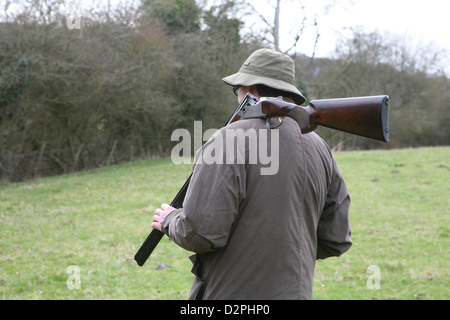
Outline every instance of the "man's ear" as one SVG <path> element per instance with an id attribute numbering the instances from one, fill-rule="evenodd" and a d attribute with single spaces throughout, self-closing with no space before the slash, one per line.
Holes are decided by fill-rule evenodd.
<path id="1" fill-rule="evenodd" d="M 257 98 L 259 99 L 262 97 L 259 94 L 259 93 L 256 88 L 256 86 L 252 85 L 254 86 L 248 86 L 248 92 L 249 92 Z"/>

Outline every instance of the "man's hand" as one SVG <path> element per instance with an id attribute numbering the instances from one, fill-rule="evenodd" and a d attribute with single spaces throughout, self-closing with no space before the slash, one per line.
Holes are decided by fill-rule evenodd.
<path id="1" fill-rule="evenodd" d="M 168 214 L 174 210 L 175 210 L 175 208 L 165 203 L 164 203 L 160 206 L 162 207 L 155 210 L 155 214 L 153 218 L 153 222 L 151 225 L 151 227 L 160 231 L 162 231 L 161 224 L 167 215 Z"/>

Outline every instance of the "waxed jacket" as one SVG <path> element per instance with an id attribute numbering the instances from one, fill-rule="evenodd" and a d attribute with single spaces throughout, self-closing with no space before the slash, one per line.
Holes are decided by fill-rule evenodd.
<path id="1" fill-rule="evenodd" d="M 339 255 L 348 250 L 352 244 L 349 217 L 350 196 L 337 164 L 327 144 L 316 133 L 302 134 L 296 122 L 286 117 L 281 126 L 275 129 L 268 129 L 263 119 L 249 119 L 237 121 L 218 131 L 197 153 L 192 176 L 183 207 L 168 214 L 162 225 L 163 231 L 179 246 L 196 253 L 192 258 L 194 265 L 193 272 L 196 276 L 188 299 L 195 299 L 201 287 L 201 299 L 312 299 L 315 260 Z M 245 134 L 239 145 L 239 134 L 230 138 L 227 132 Z M 267 156 L 271 151 L 274 155 L 270 162 Z"/>

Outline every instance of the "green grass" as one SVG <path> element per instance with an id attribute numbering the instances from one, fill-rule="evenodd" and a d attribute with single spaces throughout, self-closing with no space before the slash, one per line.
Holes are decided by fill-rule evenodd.
<path id="1" fill-rule="evenodd" d="M 150 231 L 151 219 L 154 209 L 164 202 L 170 202 L 190 173 L 190 165 L 176 166 L 168 159 L 141 161 L 84 172 L 0 186 L 0 299 L 186 299 L 192 282 L 190 253 L 179 248 L 165 237 L 145 265 L 139 268 L 132 258 Z M 335 154 L 352 196 L 351 216 L 353 247 L 341 257 L 317 261 L 314 285 L 314 299 L 450 299 L 449 245 L 450 223 L 450 148 L 403 149 L 405 150 L 341 152 Z M 69 289 L 67 284 L 71 276 L 67 271 L 72 264 L 80 270 L 80 288 Z M 374 274 L 368 272 L 369 266 L 378 266 L 380 273 L 380 289 L 370 289 L 367 285 Z M 170 268 L 155 270 L 159 264 L 169 264 Z"/>
<path id="2" fill-rule="evenodd" d="M 389 151 L 352 152 L 340 153 L 336 155 L 352 197 L 351 216 L 353 246 L 350 251 L 339 258 L 319 261 L 316 268 L 314 297 L 321 299 L 450 299 L 449 244 L 450 218 L 450 148 L 424 148 Z M 380 269 L 380 289 L 369 290 L 367 284 L 372 274 L 367 272 L 369 267 L 374 265 Z"/>

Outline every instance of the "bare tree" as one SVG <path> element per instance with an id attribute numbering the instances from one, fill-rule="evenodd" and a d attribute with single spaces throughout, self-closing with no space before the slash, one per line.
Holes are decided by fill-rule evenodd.
<path id="1" fill-rule="evenodd" d="M 247 14 L 256 15 L 258 21 L 249 27 L 254 30 L 258 27 L 264 26 L 259 37 L 263 40 L 271 45 L 277 51 L 296 54 L 297 48 L 302 38 L 307 31 L 311 31 L 315 33 L 315 39 L 311 46 L 311 56 L 314 57 L 316 49 L 320 36 L 319 23 L 320 25 L 320 18 L 326 16 L 332 8 L 338 5 L 344 5 L 351 4 L 353 0 L 336 0 L 328 2 L 322 6 L 318 6 L 316 2 L 309 0 L 298 1 L 286 0 L 269 0 L 264 2 L 260 1 L 249 1 L 245 4 L 248 6 Z M 283 34 L 282 31 L 286 26 L 290 26 L 287 34 Z M 287 39 L 289 35 L 291 37 L 282 44 L 282 39 Z"/>
<path id="2" fill-rule="evenodd" d="M 340 41 L 336 48 L 335 59 L 324 59 L 318 64 L 309 83 L 310 92 L 316 99 L 332 97 L 344 97 L 386 94 L 390 96 L 390 128 L 391 140 L 389 145 L 381 145 L 370 140 L 342 134 L 331 131 L 321 131 L 322 136 L 332 145 L 348 148 L 401 147 L 411 147 L 442 144 L 449 137 L 448 122 L 450 118 L 450 106 L 449 81 L 442 70 L 441 57 L 446 57 L 445 52 L 440 52 L 431 46 L 423 45 L 416 47 L 399 37 L 386 33 L 364 33 L 355 31 L 353 38 Z"/>
<path id="3" fill-rule="evenodd" d="M 277 0 L 275 9 L 274 20 L 273 34 L 274 38 L 274 42 L 275 50 L 280 51 L 280 45 L 279 47 L 280 41 L 279 32 L 280 12 L 280 0 Z"/>

